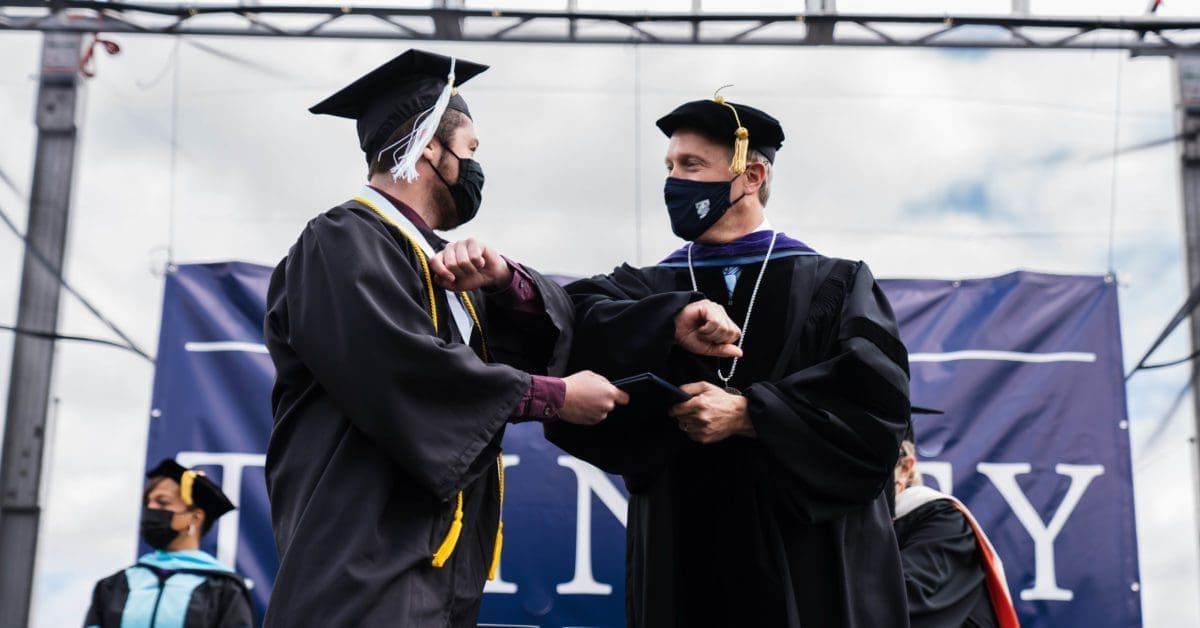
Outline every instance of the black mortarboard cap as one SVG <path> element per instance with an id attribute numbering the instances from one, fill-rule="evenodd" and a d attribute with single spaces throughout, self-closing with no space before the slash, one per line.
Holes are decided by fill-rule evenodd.
<path id="1" fill-rule="evenodd" d="M 147 478 L 167 477 L 180 484 L 182 498 L 185 504 L 198 507 L 206 513 L 206 526 L 211 526 L 212 522 L 236 508 L 215 483 L 208 479 L 202 472 L 189 469 L 181 465 L 173 459 L 165 459 L 145 474 Z"/>
<path id="2" fill-rule="evenodd" d="M 937 409 L 918 406 L 911 406 L 911 414 L 932 415 L 944 415 L 943 411 Z M 910 420 L 906 427 L 903 439 L 915 443 L 915 438 L 913 426 L 913 422 Z"/>
<path id="3" fill-rule="evenodd" d="M 691 101 L 680 106 L 657 121 L 656 125 L 668 138 L 678 129 L 688 129 L 697 131 L 720 143 L 727 143 L 736 148 L 739 126 L 747 132 L 748 146 L 761 153 L 768 161 L 773 163 L 777 152 L 784 140 L 783 130 L 779 122 L 772 116 L 754 107 L 726 101 L 719 94 L 715 99 Z"/>
<path id="4" fill-rule="evenodd" d="M 400 125 L 414 116 L 433 107 L 446 85 L 451 66 L 451 57 L 416 49 L 411 49 L 368 73 L 309 109 L 313 114 L 325 114 L 356 120 L 360 145 L 370 163 L 387 140 Z M 458 86 L 488 69 L 488 66 L 455 58 L 454 69 L 454 85 Z M 465 101 L 456 94 L 451 97 L 448 107 L 460 111 L 469 117 L 470 113 Z"/>

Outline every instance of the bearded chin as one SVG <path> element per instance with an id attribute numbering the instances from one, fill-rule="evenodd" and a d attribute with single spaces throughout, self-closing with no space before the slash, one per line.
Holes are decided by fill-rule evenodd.
<path id="1" fill-rule="evenodd" d="M 461 225 L 456 207 L 452 196 L 447 186 L 439 180 L 436 185 L 436 190 L 434 194 L 434 205 L 440 220 L 439 221 L 443 226 L 441 230 L 448 231 L 455 229 Z M 438 166 L 439 172 L 445 172 L 444 165 L 447 160 L 447 156 L 443 155 L 439 162 Z"/>
<path id="2" fill-rule="evenodd" d="M 443 187 L 434 194 L 434 203 L 441 227 L 441 231 L 450 231 L 460 226 L 459 218 L 452 198 L 448 190 Z"/>

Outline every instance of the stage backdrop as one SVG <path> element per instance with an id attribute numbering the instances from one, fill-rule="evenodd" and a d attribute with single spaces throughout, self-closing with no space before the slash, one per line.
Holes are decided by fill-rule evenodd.
<path id="1" fill-rule="evenodd" d="M 1025 627 L 1140 626 L 1140 605 L 1129 448 L 1115 284 L 1103 277 L 1059 276 L 1021 272 L 995 278 L 958 281 L 884 281 L 911 355 L 913 403 L 945 410 L 945 414 L 915 418 L 920 464 L 929 483 L 966 501 L 987 531 L 1006 565 L 1009 584 Z M 239 506 L 206 539 L 205 548 L 251 580 L 260 618 L 278 565 L 270 527 L 262 463 L 271 425 L 269 398 L 274 373 L 261 334 L 269 269 L 240 262 L 181 266 L 167 276 L 146 468 L 169 456 L 205 470 Z M 483 625 L 622 626 L 624 536 L 626 493 L 622 481 L 569 456 L 544 441 L 536 424 L 510 428 L 504 443 L 509 492 L 505 507 L 506 541 L 500 577 L 489 584 L 480 621 Z"/>

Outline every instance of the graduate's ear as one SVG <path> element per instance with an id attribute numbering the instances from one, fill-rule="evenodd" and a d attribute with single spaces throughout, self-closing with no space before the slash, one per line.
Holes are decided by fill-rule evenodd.
<path id="1" fill-rule="evenodd" d="M 429 142 L 423 150 L 423 158 L 429 161 L 430 164 L 435 164 L 439 163 L 439 159 L 444 148 L 441 143 L 441 140 L 435 136 Z"/>
<path id="2" fill-rule="evenodd" d="M 190 519 L 187 529 L 190 534 L 202 535 L 205 528 L 204 525 L 206 518 L 206 514 L 202 508 L 195 508 L 189 511 Z"/>

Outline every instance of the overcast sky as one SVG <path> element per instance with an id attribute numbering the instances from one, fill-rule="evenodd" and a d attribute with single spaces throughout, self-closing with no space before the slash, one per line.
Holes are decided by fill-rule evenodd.
<path id="1" fill-rule="evenodd" d="M 482 141 L 478 155 L 488 179 L 482 215 L 454 237 L 473 235 L 540 269 L 567 274 L 602 273 L 622 261 L 650 264 L 676 247 L 661 201 L 663 139 L 652 121 L 682 101 L 706 97 L 725 83 L 729 98 L 758 105 L 782 120 L 788 138 L 779 156 L 769 215 L 776 226 L 829 255 L 865 259 L 880 277 L 980 277 L 1021 269 L 1065 273 L 1119 272 L 1123 339 L 1128 366 L 1137 360 L 1185 297 L 1178 163 L 1174 145 L 1110 156 L 1113 149 L 1173 135 L 1173 68 L 1166 58 L 1136 58 L 1113 52 L 959 52 L 885 49 L 683 48 L 645 46 L 435 45 L 431 49 L 493 65 L 465 87 Z M 274 265 L 310 217 L 346 199 L 361 185 L 365 168 L 349 121 L 307 115 L 307 106 L 407 47 L 407 43 L 202 39 L 120 36 L 121 55 L 98 58 L 98 75 L 84 87 L 66 275 L 144 348 L 156 350 L 162 290 L 161 266 L 169 248 L 179 263 L 235 259 Z M 109 348 L 60 342 L 55 364 L 54 397 L 33 626 L 77 625 L 95 580 L 129 563 L 133 554 L 153 369 L 137 356 Z M 1186 367 L 1138 374 L 1129 391 L 1144 613 L 1147 626 L 1199 625 L 1200 615 L 1191 402 L 1173 403 L 1186 382 Z M 24 226 L 35 136 L 32 120 L 40 36 L 0 31 L 0 169 L 17 182 L 18 192 L 0 185 L 0 208 Z M 21 247 L 18 239 L 0 231 L 0 323 L 15 321 Z M 59 327 L 64 333 L 110 335 L 66 295 Z M 8 382 L 12 338 L 0 334 L 0 382 Z M 1179 332 L 1159 354 L 1163 359 L 1187 354 L 1187 334 Z M 966 12 L 1003 11 L 1008 2 L 959 2 Z M 1035 12 L 1066 13 L 1073 3 L 1033 2 Z M 213 48 L 262 65 L 259 71 L 212 54 Z M 882 3 L 841 1 L 842 11 L 875 10 Z M 179 95 L 172 153 L 172 92 L 177 71 Z M 943 11 L 943 2 L 911 2 L 912 11 Z M 1105 5 L 1137 13 L 1145 0 Z M 739 3 L 757 11 L 788 3 Z M 668 9 L 687 9 L 687 1 L 661 3 Z"/>

